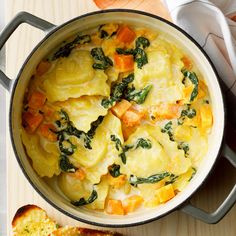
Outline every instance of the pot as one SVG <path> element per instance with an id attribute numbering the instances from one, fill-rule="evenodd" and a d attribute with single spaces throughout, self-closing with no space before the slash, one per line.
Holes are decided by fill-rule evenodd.
<path id="1" fill-rule="evenodd" d="M 142 224 L 158 219 L 175 210 L 180 210 L 196 218 L 208 223 L 218 223 L 234 204 L 236 200 L 236 184 L 233 188 L 231 192 L 215 212 L 209 213 L 190 204 L 189 199 L 203 183 L 211 171 L 218 157 L 222 155 L 227 158 L 234 167 L 236 167 L 236 154 L 223 142 L 225 118 L 225 111 L 223 98 L 215 68 L 209 58 L 200 46 L 194 39 L 181 29 L 175 25 L 157 16 L 138 11 L 117 9 L 113 10 L 100 11 L 86 14 L 71 20 L 59 26 L 56 26 L 46 21 L 26 12 L 19 13 L 6 27 L 0 35 L 0 50 L 9 37 L 20 24 L 27 23 L 44 31 L 46 35 L 32 51 L 22 66 L 16 79 L 11 80 L 0 70 L 0 83 L 11 93 L 9 117 L 9 125 L 11 141 L 17 161 L 25 176 L 37 192 L 49 203 L 54 207 L 63 213 L 77 220 L 90 224 L 106 227 L 124 227 Z M 94 26 L 112 21 L 125 22 L 137 25 L 149 27 L 163 32 L 170 36 L 184 48 L 195 61 L 202 74 L 204 74 L 212 101 L 212 107 L 214 120 L 214 124 L 209 139 L 209 149 L 207 154 L 202 161 L 196 175 L 186 188 L 174 198 L 163 205 L 153 209 L 145 209 L 126 216 L 113 216 L 98 212 L 73 206 L 69 201 L 53 191 L 36 173 L 33 169 L 27 157 L 20 137 L 21 121 L 21 115 L 24 93 L 30 79 L 31 75 L 40 61 L 53 49 L 69 36 Z"/>

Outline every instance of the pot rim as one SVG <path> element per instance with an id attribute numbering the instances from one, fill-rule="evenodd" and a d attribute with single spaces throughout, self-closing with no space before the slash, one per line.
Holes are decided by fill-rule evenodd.
<path id="1" fill-rule="evenodd" d="M 216 69 L 214 65 L 209 57 L 200 45 L 195 39 L 182 29 L 178 26 L 171 22 L 159 16 L 149 13 L 137 10 L 127 9 L 109 9 L 103 10 L 95 11 L 81 15 L 63 23 L 57 26 L 50 31 L 33 49 L 27 57 L 21 67 L 19 71 L 11 89 L 10 103 L 9 112 L 9 123 L 10 137 L 14 153 L 18 163 L 24 175 L 27 179 L 31 185 L 42 198 L 53 207 L 61 212 L 67 216 L 84 223 L 96 226 L 104 227 L 119 228 L 130 227 L 137 226 L 152 222 L 161 218 L 171 213 L 176 210 L 180 209 L 182 205 L 185 205 L 193 195 L 202 185 L 206 180 L 214 168 L 222 150 L 224 141 L 226 114 L 226 110 L 225 101 L 220 84 L 220 79 Z M 18 82 L 22 72 L 31 57 L 38 49 L 44 41 L 48 39 L 52 35 L 56 32 L 72 22 L 88 16 L 111 13 L 115 12 L 122 12 L 133 13 L 147 16 L 163 22 L 176 29 L 192 42 L 201 52 L 211 66 L 212 69 L 216 78 L 216 81 L 218 84 L 223 103 L 224 113 L 223 115 L 224 119 L 223 130 L 223 134 L 222 138 L 215 160 L 213 164 L 209 170 L 201 184 L 188 196 L 188 198 L 178 205 L 162 214 L 156 217 L 148 219 L 133 223 L 121 224 L 123 225 L 115 224 L 109 224 L 99 223 L 83 219 L 72 214 L 68 212 L 56 204 L 43 194 L 37 186 L 32 181 L 24 168 L 18 155 L 16 146 L 14 141 L 12 125 L 12 120 L 13 100 Z"/>

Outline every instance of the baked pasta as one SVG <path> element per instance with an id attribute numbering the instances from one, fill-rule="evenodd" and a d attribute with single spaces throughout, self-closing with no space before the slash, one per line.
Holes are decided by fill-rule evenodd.
<path id="1" fill-rule="evenodd" d="M 94 28 L 70 38 L 63 43 L 39 63 L 29 83 L 25 96 L 22 114 L 22 142 L 35 170 L 39 176 L 53 186 L 52 182 L 58 185 L 57 191 L 69 200 L 76 207 L 84 207 L 95 210 L 103 211 L 108 214 L 116 214 L 121 215 L 128 214 L 144 207 L 155 207 L 168 201 L 185 188 L 195 174 L 201 161 L 208 149 L 208 138 L 213 122 L 211 103 L 206 82 L 194 62 L 185 51 L 164 33 L 125 24 L 109 23 Z"/>

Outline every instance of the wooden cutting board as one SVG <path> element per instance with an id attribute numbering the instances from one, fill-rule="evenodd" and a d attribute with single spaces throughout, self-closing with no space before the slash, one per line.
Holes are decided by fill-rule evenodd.
<path id="1" fill-rule="evenodd" d="M 224 235 L 231 236 L 236 235 L 236 205 L 221 222 L 216 225 L 208 225 L 194 219 L 181 212 L 175 212 L 157 221 L 141 226 L 131 228 L 117 229 L 117 231 L 130 236 L 154 236 L 158 235 L 171 236 L 176 235 L 185 236 L 189 235 L 194 236 L 204 235 L 205 236 L 219 236 Z M 8 235 L 10 235 L 11 221 L 17 209 L 26 204 L 35 204 L 46 210 L 50 216 L 63 225 L 67 224 L 71 225 L 92 227 L 76 221 L 64 215 L 50 206 L 45 200 L 40 197 L 27 181 L 18 165 L 13 153 L 8 133 L 7 138 L 7 184 L 8 214 L 7 218 L 8 222 Z M 21 11 L 27 11 L 51 22 L 55 24 L 60 24 L 72 18 L 91 11 L 99 10 L 92 0 L 6 0 L 6 23 L 17 13 Z M 219 164 L 212 176 L 203 188 L 196 194 L 192 200 L 193 203 L 207 210 L 214 210 L 224 198 L 236 180 L 236 176 L 235 169 L 231 168 L 228 163 L 223 160 Z M 43 36 L 42 32 L 27 25 L 21 25 L 7 43 L 6 58 L 6 67 L 7 75 L 11 78 L 15 78 L 25 58 L 36 44 Z M 136 0 L 140 3 L 128 5 L 132 1 L 126 1 L 126 7 L 143 9 L 148 10 L 148 4 L 153 3 L 153 0 L 143 1 Z M 163 11 L 163 7 L 156 2 L 157 6 L 156 10 L 152 12 L 166 16 L 169 16 Z"/>

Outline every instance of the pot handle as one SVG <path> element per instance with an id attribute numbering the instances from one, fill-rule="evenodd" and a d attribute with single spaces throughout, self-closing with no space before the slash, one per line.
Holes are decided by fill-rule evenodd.
<path id="1" fill-rule="evenodd" d="M 192 205 L 189 202 L 182 206 L 180 210 L 206 223 L 210 224 L 214 224 L 220 221 L 233 206 L 236 201 L 236 183 L 233 188 L 226 198 L 218 208 L 214 211 L 215 212 L 209 213 L 203 210 Z M 236 169 L 236 154 L 226 143 L 223 148 L 222 156 L 223 155 Z"/>
<path id="2" fill-rule="evenodd" d="M 51 29 L 55 27 L 55 25 L 38 17 L 31 14 L 27 12 L 20 12 L 11 20 L 3 30 L 0 35 L 0 51 L 8 39 L 18 26 L 23 23 L 27 23 L 48 33 Z M 0 84 L 9 91 L 10 91 L 11 88 L 12 80 L 7 77 L 4 72 L 0 70 Z"/>

